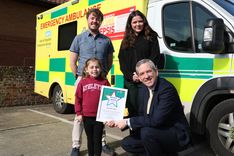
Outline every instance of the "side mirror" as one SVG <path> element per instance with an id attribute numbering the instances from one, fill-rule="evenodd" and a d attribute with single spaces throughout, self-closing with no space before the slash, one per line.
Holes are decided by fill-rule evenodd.
<path id="1" fill-rule="evenodd" d="M 217 54 L 222 52 L 224 49 L 225 48 L 224 43 L 224 23 L 222 19 L 218 18 L 213 18 L 215 19 L 209 19 L 206 24 L 204 28 L 203 40 L 202 45 L 203 50 L 213 53 Z"/>

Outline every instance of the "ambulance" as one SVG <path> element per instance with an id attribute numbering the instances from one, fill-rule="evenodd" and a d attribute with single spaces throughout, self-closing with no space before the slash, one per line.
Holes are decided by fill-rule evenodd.
<path id="1" fill-rule="evenodd" d="M 112 40 L 115 50 L 114 54 L 113 65 L 108 77 L 113 87 L 123 87 L 123 76 L 120 70 L 118 55 L 120 44 L 123 37 L 127 18 L 131 11 L 135 10 L 139 10 L 145 14 L 152 28 L 158 33 L 161 57 L 161 62 L 159 72 L 160 77 L 164 77 L 174 84 L 181 98 L 186 116 L 190 123 L 192 132 L 206 137 L 215 153 L 220 156 L 234 156 L 234 0 L 79 0 L 70 0 L 70 1 L 37 15 L 36 34 L 35 90 L 35 92 L 51 99 L 55 110 L 60 113 L 68 113 L 73 109 L 74 99 L 74 85 L 75 79 L 71 71 L 69 64 L 69 47 L 74 37 L 87 29 L 87 24 L 85 15 L 90 8 L 98 8 L 104 13 L 104 20 L 100 28 L 100 32 L 106 35 Z"/>

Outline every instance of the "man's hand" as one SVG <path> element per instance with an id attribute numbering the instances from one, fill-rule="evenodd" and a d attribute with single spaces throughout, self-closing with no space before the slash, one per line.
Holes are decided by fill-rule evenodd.
<path id="1" fill-rule="evenodd" d="M 104 122 L 104 124 L 111 128 L 116 127 L 115 122 L 116 121 L 111 120 L 109 121 Z"/>
<path id="2" fill-rule="evenodd" d="M 111 128 L 116 127 L 117 127 L 122 130 L 123 129 L 127 127 L 128 126 L 127 123 L 127 119 L 122 119 L 124 120 L 112 121 L 114 120 L 106 121 L 104 124 Z"/>
<path id="3" fill-rule="evenodd" d="M 127 119 L 125 119 L 121 120 L 115 121 L 115 126 L 119 128 L 120 129 L 124 129 L 127 125 Z"/>

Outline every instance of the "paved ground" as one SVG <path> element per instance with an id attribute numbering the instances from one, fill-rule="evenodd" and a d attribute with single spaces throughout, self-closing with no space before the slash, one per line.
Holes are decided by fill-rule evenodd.
<path id="1" fill-rule="evenodd" d="M 58 114 L 53 110 L 51 105 L 42 105 L 44 106 L 22 107 L 0 108 L 0 156 L 60 156 L 69 156 L 71 149 L 71 140 L 72 122 L 74 118 L 74 114 L 65 114 L 67 115 Z M 111 129 L 111 130 L 107 128 L 107 140 L 110 146 L 114 148 L 119 155 L 124 155 L 126 154 L 123 150 L 119 145 L 119 141 L 127 134 L 121 132 L 117 129 Z M 83 145 L 81 149 L 82 156 L 87 154 L 86 141 L 85 133 L 83 133 Z"/>
<path id="2" fill-rule="evenodd" d="M 0 156 L 69 156 L 71 149 L 71 140 L 72 122 L 74 118 L 74 114 L 59 114 L 54 111 L 51 105 L 42 105 L 38 106 L 16 107 L 0 108 Z M 118 129 L 114 129 L 106 128 L 107 132 L 107 141 L 111 147 L 115 149 L 116 153 L 120 156 L 128 156 L 129 154 L 124 151 L 120 146 L 120 141 L 124 136 L 128 135 L 128 131 L 122 132 Z M 180 152 L 180 156 L 214 156 L 214 155 L 206 144 L 202 142 L 197 143 L 199 144 L 181 153 Z M 83 133 L 83 145 L 81 149 L 82 156 L 87 155 L 86 140 L 85 133 Z M 107 156 L 104 153 L 103 156 Z"/>

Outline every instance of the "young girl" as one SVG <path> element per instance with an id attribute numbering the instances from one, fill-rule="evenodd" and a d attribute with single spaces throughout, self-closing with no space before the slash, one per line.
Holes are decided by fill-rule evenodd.
<path id="1" fill-rule="evenodd" d="M 78 120 L 81 121 L 83 120 L 85 130 L 87 137 L 87 143 L 89 156 L 101 156 L 102 146 L 102 138 L 103 130 L 104 126 L 102 122 L 97 122 L 96 119 L 97 112 L 100 94 L 102 85 L 110 86 L 109 81 L 104 78 L 101 63 L 97 58 L 91 58 L 86 61 L 86 62 L 84 66 L 83 75 L 83 79 L 79 81 L 78 87 L 76 91 L 75 98 L 75 111 L 78 117 Z"/>

